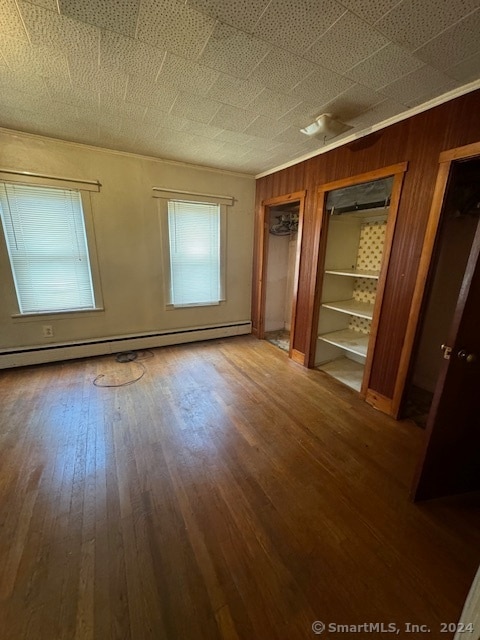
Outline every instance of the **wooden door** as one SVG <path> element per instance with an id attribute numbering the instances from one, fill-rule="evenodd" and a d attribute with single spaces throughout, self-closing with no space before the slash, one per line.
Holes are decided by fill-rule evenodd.
<path id="1" fill-rule="evenodd" d="M 444 350 L 444 360 L 439 376 L 427 424 L 425 448 L 418 468 L 413 489 L 413 498 L 418 500 L 480 489 L 480 279 L 480 221 L 476 230 L 447 343 Z"/>

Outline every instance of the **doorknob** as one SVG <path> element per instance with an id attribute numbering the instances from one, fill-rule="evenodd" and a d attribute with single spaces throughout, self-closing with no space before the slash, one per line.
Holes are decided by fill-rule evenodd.
<path id="1" fill-rule="evenodd" d="M 457 352 L 457 357 L 461 360 L 467 363 L 471 363 L 476 362 L 477 358 L 476 354 L 472 353 L 468 353 L 466 350 L 462 349 Z"/>

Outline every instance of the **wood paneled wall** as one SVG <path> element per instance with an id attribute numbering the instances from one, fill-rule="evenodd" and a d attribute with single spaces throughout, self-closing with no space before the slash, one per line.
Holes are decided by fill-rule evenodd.
<path id="1" fill-rule="evenodd" d="M 315 238 L 313 232 L 317 213 L 316 192 L 320 185 L 404 161 L 409 163 L 405 176 L 388 274 L 373 363 L 370 387 L 387 398 L 392 399 L 412 298 L 439 162 L 439 154 L 444 150 L 480 141 L 480 90 L 458 98 L 351 143 L 264 177 L 257 181 L 256 202 L 256 215 L 260 217 L 262 200 L 296 191 L 306 189 L 305 212 L 297 304 L 296 330 L 293 349 L 308 354 L 310 343 L 309 327 L 311 321 L 308 310 L 317 268 L 313 260 Z M 254 297 L 257 282 L 254 276 Z M 254 330 L 257 319 L 253 317 Z"/>

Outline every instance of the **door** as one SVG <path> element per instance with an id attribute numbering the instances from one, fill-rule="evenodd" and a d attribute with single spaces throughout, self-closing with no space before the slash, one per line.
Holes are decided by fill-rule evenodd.
<path id="1" fill-rule="evenodd" d="M 425 446 L 416 475 L 412 495 L 415 500 L 425 499 L 480 489 L 480 278 L 480 222 L 477 226 L 447 342 L 443 345 L 444 359 L 441 367 L 427 424 Z"/>

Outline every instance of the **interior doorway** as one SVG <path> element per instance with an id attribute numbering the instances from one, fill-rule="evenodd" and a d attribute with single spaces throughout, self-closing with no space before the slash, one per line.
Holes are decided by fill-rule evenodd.
<path id="1" fill-rule="evenodd" d="M 261 234 L 261 267 L 259 271 L 258 289 L 259 293 L 258 300 L 258 337 L 269 341 L 292 356 L 293 337 L 295 328 L 296 306 L 305 192 L 297 192 L 265 201 L 262 207 Z"/>
<path id="2" fill-rule="evenodd" d="M 266 213 L 268 217 L 268 240 L 267 273 L 265 304 L 265 339 L 288 353 L 290 350 L 290 336 L 292 325 L 292 314 L 294 290 L 295 268 L 298 239 L 298 232 L 300 201 L 295 201 L 268 207 Z"/>
<path id="3" fill-rule="evenodd" d="M 480 211 L 480 158 L 469 160 L 452 164 L 436 239 L 434 253 L 430 269 L 430 274 L 423 305 L 422 319 L 418 330 L 409 385 L 406 390 L 403 408 L 403 417 L 412 419 L 418 426 L 425 428 L 428 418 L 443 359 L 449 355 L 442 346 L 446 345 L 460 293 L 468 260 L 477 228 Z"/>
<path id="4" fill-rule="evenodd" d="M 425 440 L 410 494 L 414 501 L 480 490 L 480 333 L 478 329 L 480 318 L 480 142 L 441 153 L 438 174 L 414 296 L 414 303 L 422 302 L 421 321 L 415 334 L 414 357 L 409 373 L 410 384 L 404 398 L 408 398 L 415 383 L 434 386 L 433 397 L 427 414 Z M 412 328 L 416 323 L 416 312 L 411 315 Z"/>

